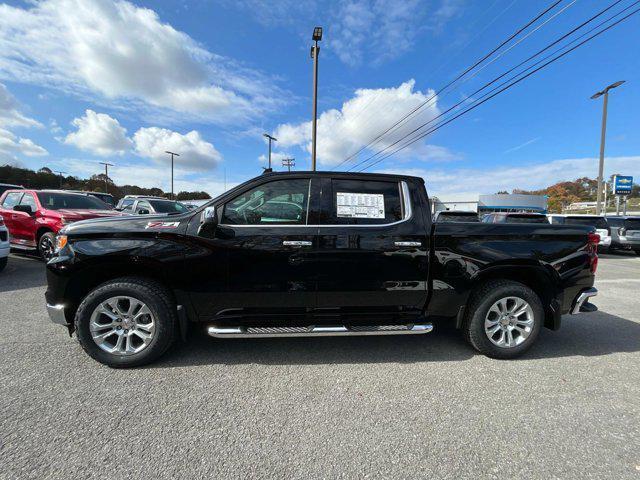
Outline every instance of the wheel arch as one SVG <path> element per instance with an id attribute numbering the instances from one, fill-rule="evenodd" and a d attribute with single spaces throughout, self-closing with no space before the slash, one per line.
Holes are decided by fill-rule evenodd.
<path id="1" fill-rule="evenodd" d="M 549 266 L 538 264 L 529 264 L 515 265 L 500 265 L 487 268 L 481 271 L 476 278 L 477 284 L 474 290 L 476 290 L 486 283 L 493 280 L 509 280 L 520 283 L 528 287 L 539 297 L 544 309 L 545 316 L 544 323 L 545 327 L 555 330 L 559 328 L 560 324 L 560 316 L 561 302 L 558 298 L 560 294 L 558 286 L 559 282 L 558 274 Z"/>

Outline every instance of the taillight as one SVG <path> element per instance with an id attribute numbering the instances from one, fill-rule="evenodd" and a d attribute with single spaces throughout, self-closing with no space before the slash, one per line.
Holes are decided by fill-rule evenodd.
<path id="1" fill-rule="evenodd" d="M 592 274 L 596 273 L 598 262 L 597 248 L 600 241 L 600 235 L 591 231 L 588 235 L 587 251 L 590 253 L 590 270 Z"/>
<path id="2" fill-rule="evenodd" d="M 619 229 L 619 235 L 621 236 L 625 236 L 626 234 L 626 228 L 623 227 Z"/>
<path id="3" fill-rule="evenodd" d="M 0 226 L 3 225 L 4 225 L 4 220 L 2 216 L 0 216 Z"/>

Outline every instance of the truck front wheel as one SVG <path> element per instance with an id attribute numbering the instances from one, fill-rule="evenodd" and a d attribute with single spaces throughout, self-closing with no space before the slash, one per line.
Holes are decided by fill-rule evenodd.
<path id="1" fill-rule="evenodd" d="M 473 293 L 470 299 L 465 320 L 463 324 L 463 331 L 466 339 L 476 350 L 492 358 L 507 359 L 517 357 L 528 349 L 535 341 L 544 322 L 544 313 L 542 303 L 535 292 L 523 284 L 508 280 L 494 280 L 484 284 Z"/>
<path id="2" fill-rule="evenodd" d="M 164 353 L 173 342 L 177 323 L 175 305 L 169 294 L 161 284 L 149 279 L 134 277 L 127 277 L 113 280 L 103 284 L 91 291 L 82 301 L 75 315 L 75 328 L 79 342 L 85 351 L 97 361 L 111 367 L 133 367 L 150 363 Z"/>

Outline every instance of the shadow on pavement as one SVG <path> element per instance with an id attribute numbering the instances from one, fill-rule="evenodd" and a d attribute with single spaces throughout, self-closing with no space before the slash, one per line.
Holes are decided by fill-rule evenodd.
<path id="1" fill-rule="evenodd" d="M 478 354 L 463 339 L 461 333 L 448 323 L 437 323 L 432 334 L 408 336 L 258 339 L 213 339 L 205 335 L 197 326 L 192 329 L 189 340 L 176 346 L 150 368 L 178 367 L 211 364 L 261 364 L 274 365 L 366 363 L 404 363 L 458 361 L 469 359 Z M 640 323 L 602 312 L 577 316 L 564 316 L 561 330 L 553 332 L 544 328 L 535 346 L 520 359 L 525 360 L 577 356 L 600 356 L 621 352 L 640 352 Z"/>
<path id="2" fill-rule="evenodd" d="M 7 265 L 4 270 L 0 273 L 0 293 L 7 292 L 43 286 L 46 284 L 46 272 L 45 265 L 39 258 L 25 255 L 17 255 L 12 253 L 9 257 Z"/>

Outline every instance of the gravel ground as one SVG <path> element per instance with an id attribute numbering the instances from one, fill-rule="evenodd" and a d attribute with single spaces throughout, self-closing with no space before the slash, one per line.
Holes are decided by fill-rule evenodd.
<path id="1" fill-rule="evenodd" d="M 427 336 L 298 339 L 214 340 L 197 334 L 148 368 L 114 371 L 91 360 L 63 328 L 50 323 L 43 308 L 44 267 L 36 260 L 14 255 L 0 278 L 0 478 L 114 478 L 493 478 L 640 479 L 640 258 L 623 255 L 601 256 L 598 277 L 597 313 L 564 318 L 560 332 L 543 331 L 536 346 L 519 361 L 495 361 L 474 353 L 453 328 L 439 325 Z"/>

